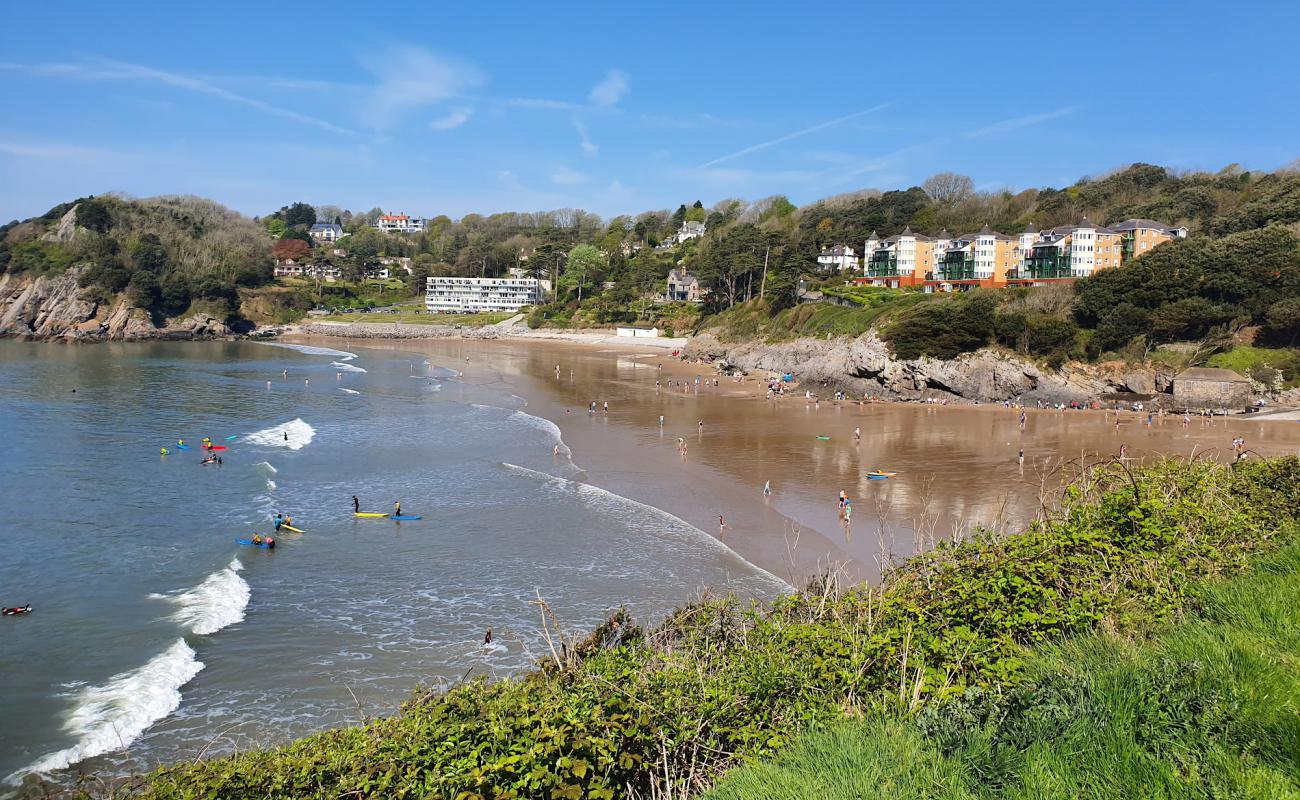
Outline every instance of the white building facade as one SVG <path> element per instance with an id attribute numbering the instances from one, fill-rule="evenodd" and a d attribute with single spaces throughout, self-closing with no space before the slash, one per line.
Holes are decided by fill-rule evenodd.
<path id="1" fill-rule="evenodd" d="M 854 248 L 846 245 L 836 245 L 820 252 L 817 260 L 821 271 L 856 272 L 860 267 L 860 262 Z"/>
<path id="2" fill-rule="evenodd" d="M 426 308 L 431 313 L 461 313 L 465 314 L 485 312 L 516 311 L 525 306 L 537 304 L 540 300 L 540 287 L 538 279 L 526 278 L 514 278 L 428 277 L 426 289 Z"/>
<path id="3" fill-rule="evenodd" d="M 375 227 L 382 231 L 401 233 L 418 233 L 424 230 L 427 224 L 427 219 L 409 216 L 405 214 L 386 214 L 380 216 Z"/>

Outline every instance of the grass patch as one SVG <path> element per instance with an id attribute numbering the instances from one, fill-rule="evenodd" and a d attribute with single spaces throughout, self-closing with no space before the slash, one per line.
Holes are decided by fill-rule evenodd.
<path id="1" fill-rule="evenodd" d="M 1300 500 L 1300 460 L 1288 458 L 1229 467 L 1205 462 L 1166 462 L 1134 474 L 1115 464 L 1093 466 L 1061 494 L 1062 506 L 1051 520 L 1013 537 L 986 536 L 911 559 L 891 573 L 885 586 L 844 589 L 825 579 L 768 607 L 747 607 L 732 598 L 710 598 L 682 608 L 654 630 L 642 631 L 622 612 L 583 641 L 568 640 L 532 674 L 496 682 L 477 680 L 443 693 L 420 690 L 399 714 L 359 727 L 329 731 L 282 747 L 167 768 L 143 779 L 137 788 L 152 798 L 301 797 L 608 798 L 701 790 L 732 765 L 775 755 L 805 731 L 827 728 L 852 717 L 923 712 L 929 706 L 1007 697 L 1038 678 L 1028 649 L 1097 630 L 1132 631 L 1175 617 L 1191 602 L 1205 602 L 1195 587 L 1207 579 L 1242 572 L 1250 556 L 1293 531 Z M 946 779 L 946 769 L 916 772 L 916 780 Z M 1061 724 L 1093 725 L 1092 718 L 1067 716 Z M 1069 709 L 1070 694 L 1051 706 Z"/>
<path id="2" fill-rule="evenodd" d="M 975 690 L 906 721 L 881 717 L 806 737 L 776 761 L 742 768 L 726 778 L 707 797 L 713 800 L 813 797 L 832 800 L 877 796 L 963 800 L 970 798 L 1131 798 L 1300 797 L 1300 590 L 1300 542 L 1291 541 L 1277 551 L 1259 558 L 1249 573 L 1228 581 L 1202 585 L 1193 593 L 1190 617 L 1130 640 L 1096 633 L 1043 648 L 1026 664 L 1024 681 L 1002 696 Z"/>
<path id="3" fill-rule="evenodd" d="M 1269 348 L 1249 346 L 1238 346 L 1229 351 L 1212 355 L 1205 364 L 1210 367 L 1230 369 L 1241 375 L 1254 378 L 1265 384 L 1270 383 L 1268 370 L 1275 370 L 1281 373 L 1281 378 L 1284 385 L 1290 387 L 1300 384 L 1300 349 L 1290 348 Z"/>

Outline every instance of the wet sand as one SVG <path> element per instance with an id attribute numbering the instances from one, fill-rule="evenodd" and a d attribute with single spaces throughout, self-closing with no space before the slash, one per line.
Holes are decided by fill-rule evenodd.
<path id="1" fill-rule="evenodd" d="M 347 346 L 420 352 L 434 364 L 464 371 L 464 380 L 502 389 L 528 399 L 527 411 L 555 422 L 587 482 L 672 513 L 724 541 L 744 558 L 792 583 L 837 564 L 851 580 L 876 579 L 882 562 L 894 563 L 939 539 L 952 539 L 978 526 L 1013 531 L 1024 528 L 1069 469 L 1064 462 L 1113 458 L 1124 445 L 1134 465 L 1163 456 L 1195 456 L 1231 461 L 1233 437 L 1243 436 L 1253 457 L 1300 453 L 1300 422 L 1194 417 L 1186 428 L 1179 416 L 1166 416 L 1148 428 L 1144 414 L 1116 412 L 1029 410 L 1022 430 L 1018 410 L 994 406 L 806 402 L 801 388 L 773 401 L 766 399 L 763 376 L 751 376 L 741 383 L 714 374 L 712 366 L 683 363 L 661 349 L 546 341 L 441 339 L 396 341 L 352 340 Z M 841 490 L 853 501 L 851 523 L 841 520 L 837 499 Z M 866 478 L 869 469 L 898 473 L 885 481 Z M 721 380 L 719 387 L 693 385 L 696 376 Z M 687 387 L 667 387 L 668 380 L 691 382 Z M 772 496 L 761 493 L 765 481 L 771 481 Z M 686 455 L 679 454 L 678 437 L 685 441 Z M 593 399 L 598 413 L 587 413 Z"/>

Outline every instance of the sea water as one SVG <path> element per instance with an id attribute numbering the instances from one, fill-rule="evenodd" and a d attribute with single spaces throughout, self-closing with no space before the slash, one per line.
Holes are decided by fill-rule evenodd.
<path id="1" fill-rule="evenodd" d="M 543 653 L 538 598 L 548 601 L 569 633 L 580 634 L 623 605 L 649 623 L 706 587 L 768 597 L 784 586 L 677 517 L 580 482 L 582 453 L 570 453 L 553 424 L 529 414 L 521 398 L 461 383 L 457 372 L 402 353 L 246 343 L 175 343 L 77 346 L 0 342 L 0 605 L 33 604 L 33 614 L 0 621 L 0 782 L 11 784 L 33 770 L 61 778 L 73 771 L 119 772 L 273 743 L 394 711 L 416 686 L 445 686 L 469 675 L 502 676 L 528 668 Z M 270 533 L 275 512 L 291 515 L 303 534 L 281 533 L 274 551 L 238 546 L 234 539 Z M 352 495 L 369 511 L 390 512 L 396 500 L 420 522 L 354 518 Z M 226 445 L 221 465 L 203 465 L 199 441 Z M 498 646 L 481 647 L 488 626 Z"/>

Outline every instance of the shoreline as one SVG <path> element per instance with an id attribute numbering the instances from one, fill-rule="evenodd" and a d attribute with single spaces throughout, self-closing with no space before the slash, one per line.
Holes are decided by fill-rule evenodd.
<path id="1" fill-rule="evenodd" d="M 1168 454 L 1229 460 L 1232 436 L 1243 435 L 1257 456 L 1300 451 L 1300 426 L 1250 425 L 1268 418 L 1196 418 L 1187 429 L 1171 414 L 1149 428 L 1141 412 L 1025 410 L 1029 430 L 1017 429 L 1018 410 L 994 404 L 807 402 L 800 395 L 766 400 L 763 380 L 721 378 L 717 387 L 696 386 L 695 376 L 714 378 L 714 367 L 671 358 L 667 349 L 600 337 L 545 336 L 473 337 L 385 340 L 290 336 L 285 340 L 351 342 L 353 346 L 414 352 L 464 373 L 462 380 L 502 387 L 526 399 L 528 412 L 554 422 L 586 482 L 670 513 L 723 542 L 744 559 L 796 586 L 815 574 L 838 568 L 849 581 L 878 580 L 882 568 L 942 539 L 959 538 L 981 528 L 1000 530 L 1026 525 L 1065 473 L 1069 459 L 1103 460 L 1130 446 L 1129 460 L 1148 460 Z M 838 517 L 835 496 L 845 490 L 857 509 L 848 526 Z M 898 470 L 899 476 L 885 481 L 867 480 L 863 473 L 873 469 Z M 592 400 L 610 403 L 610 412 L 586 413 Z M 1026 464 L 1017 465 L 1014 440 L 1022 436 Z M 680 436 L 689 450 L 682 456 L 674 445 Z M 774 494 L 765 499 L 761 488 L 770 479 Z M 855 427 L 864 431 L 861 441 L 850 438 Z"/>

